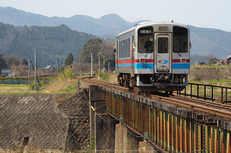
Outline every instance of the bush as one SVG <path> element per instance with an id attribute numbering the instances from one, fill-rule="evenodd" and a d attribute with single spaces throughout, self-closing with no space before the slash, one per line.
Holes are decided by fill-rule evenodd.
<path id="1" fill-rule="evenodd" d="M 65 87 L 66 88 L 61 89 L 60 93 L 61 92 L 72 92 L 77 90 L 77 88 L 76 84 L 70 84 Z"/>
<path id="2" fill-rule="evenodd" d="M 72 74 L 72 68 L 67 68 L 69 69 L 66 69 L 62 72 L 64 73 L 59 73 L 58 77 L 62 77 L 61 78 L 65 77 L 65 79 L 72 79 L 76 77 Z M 64 75 L 65 75 L 65 76 L 64 77 Z"/>
<path id="3" fill-rule="evenodd" d="M 98 72 L 95 78 L 98 79 L 99 78 L 104 80 L 108 80 L 109 78 L 109 76 L 105 73 L 102 71 L 98 71 Z"/>
<path id="4" fill-rule="evenodd" d="M 37 81 L 36 89 L 39 90 L 44 89 L 53 79 L 54 81 L 54 77 L 49 77 L 45 78 L 39 78 L 40 85 Z M 31 79 L 30 84 L 31 90 L 34 90 L 35 88 L 35 84 L 34 80 L 32 81 Z"/>

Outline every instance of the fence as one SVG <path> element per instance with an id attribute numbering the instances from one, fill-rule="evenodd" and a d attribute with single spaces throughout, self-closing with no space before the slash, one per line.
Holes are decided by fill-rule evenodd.
<path id="1" fill-rule="evenodd" d="M 224 103 L 231 103 L 231 87 L 218 86 L 214 85 L 203 84 L 189 83 L 188 84 L 187 88 L 186 86 L 183 92 L 177 91 L 178 96 L 179 95 L 183 95 L 198 98 L 196 99 L 201 99 L 214 101 Z"/>

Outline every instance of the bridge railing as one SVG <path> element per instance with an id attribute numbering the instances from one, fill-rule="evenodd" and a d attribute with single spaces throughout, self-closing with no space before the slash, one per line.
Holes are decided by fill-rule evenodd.
<path id="1" fill-rule="evenodd" d="M 213 101 L 224 103 L 231 103 L 231 87 L 219 86 L 215 85 L 203 84 L 192 83 L 188 83 L 188 84 L 183 91 L 177 91 L 177 95 L 183 95 L 193 97 L 199 99 L 201 99 Z"/>
<path id="2" fill-rule="evenodd" d="M 167 152 L 196 152 L 200 153 L 209 152 L 228 152 L 231 148 L 231 132 L 230 128 L 231 123 L 215 115 L 202 112 L 172 105 L 168 103 L 165 103 L 162 99 L 150 100 L 143 97 L 115 90 L 116 89 L 105 88 L 102 92 L 103 97 L 106 102 L 106 108 L 107 114 L 117 119 L 129 129 L 136 137 L 140 136 L 152 143 L 154 146 Z"/>

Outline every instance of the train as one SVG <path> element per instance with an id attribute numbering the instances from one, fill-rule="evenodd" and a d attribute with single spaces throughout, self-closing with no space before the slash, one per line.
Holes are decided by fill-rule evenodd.
<path id="1" fill-rule="evenodd" d="M 137 86 L 141 91 L 163 91 L 171 93 L 174 91 L 180 91 L 184 89 L 188 84 L 188 76 L 190 72 L 190 51 L 191 47 L 190 34 L 190 30 L 188 26 L 180 23 L 176 23 L 172 22 L 143 22 L 135 25 L 129 29 L 120 33 L 116 36 L 115 49 L 114 47 L 115 57 L 115 69 L 117 76 L 117 82 L 122 86 L 128 87 L 132 89 Z"/>

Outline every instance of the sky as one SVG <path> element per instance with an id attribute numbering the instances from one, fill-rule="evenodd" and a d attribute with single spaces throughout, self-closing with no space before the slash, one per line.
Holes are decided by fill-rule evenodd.
<path id="1" fill-rule="evenodd" d="M 0 6 L 6 7 L 9 6 L 21 10 L 50 17 L 56 16 L 59 17 L 70 17 L 76 15 L 86 15 L 90 16 L 94 18 L 99 18 L 105 15 L 109 14 L 114 13 L 118 15 L 127 21 L 132 22 L 141 20 L 162 21 L 169 21 L 173 20 L 176 22 L 194 26 L 199 27 L 211 28 L 220 29 L 226 31 L 231 32 L 231 0 L 0 0 Z"/>

